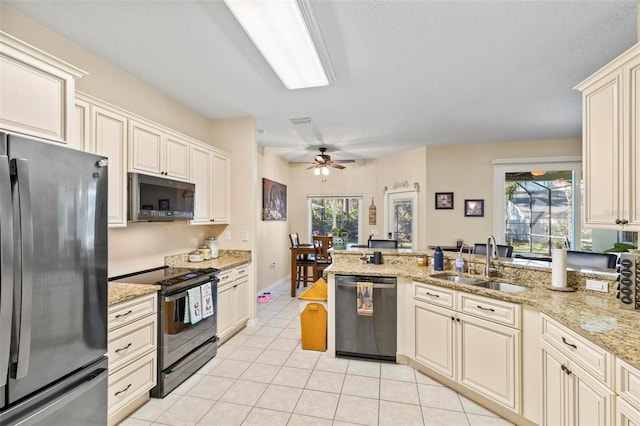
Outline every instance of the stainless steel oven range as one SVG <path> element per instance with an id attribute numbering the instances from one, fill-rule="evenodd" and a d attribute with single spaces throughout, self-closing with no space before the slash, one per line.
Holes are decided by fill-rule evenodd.
<path id="1" fill-rule="evenodd" d="M 216 275 L 219 270 L 212 268 L 199 269 L 171 268 L 166 266 L 110 278 L 109 281 L 122 282 L 134 284 L 160 284 L 158 314 L 158 347 L 157 386 L 151 390 L 151 397 L 163 398 L 216 355 L 218 338 L 217 333 L 217 287 L 219 280 Z M 188 290 L 203 286 L 208 283 L 211 285 L 211 293 L 213 301 L 213 314 L 195 323 L 187 318 L 189 308 L 187 298 Z"/>

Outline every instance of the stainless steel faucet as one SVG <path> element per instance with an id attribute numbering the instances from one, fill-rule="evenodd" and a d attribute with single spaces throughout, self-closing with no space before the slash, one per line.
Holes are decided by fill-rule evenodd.
<path id="1" fill-rule="evenodd" d="M 491 277 L 491 272 L 497 271 L 491 267 L 491 260 L 497 260 L 499 259 L 496 240 L 494 236 L 490 235 L 487 240 L 486 254 L 485 277 Z"/>

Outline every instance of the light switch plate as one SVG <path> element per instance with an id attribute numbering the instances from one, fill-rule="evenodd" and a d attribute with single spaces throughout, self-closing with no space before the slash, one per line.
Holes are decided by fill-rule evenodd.
<path id="1" fill-rule="evenodd" d="M 230 231 L 226 231 L 224 235 L 225 235 L 225 240 L 231 240 L 231 233 Z"/>
<path id="2" fill-rule="evenodd" d="M 248 241 L 249 239 L 249 232 L 247 231 L 243 231 L 242 234 L 242 241 Z"/>
<path id="3" fill-rule="evenodd" d="M 586 289 L 589 290 L 601 292 L 606 293 L 608 292 L 608 283 L 609 282 L 596 280 L 588 279 L 586 281 Z"/>

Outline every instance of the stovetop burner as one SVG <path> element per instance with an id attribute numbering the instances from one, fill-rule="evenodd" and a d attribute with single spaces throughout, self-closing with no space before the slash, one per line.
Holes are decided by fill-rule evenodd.
<path id="1" fill-rule="evenodd" d="M 165 266 L 109 278 L 109 282 L 124 282 L 134 284 L 156 284 L 164 287 L 168 287 L 188 281 L 204 275 L 210 275 L 219 271 L 215 268 L 192 269 L 188 268 L 177 268 Z"/>

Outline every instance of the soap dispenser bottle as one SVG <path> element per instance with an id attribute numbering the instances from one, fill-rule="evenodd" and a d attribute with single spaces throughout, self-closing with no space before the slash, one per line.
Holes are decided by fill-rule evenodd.
<path id="1" fill-rule="evenodd" d="M 464 261 L 462 257 L 461 253 L 459 253 L 456 259 L 455 264 L 455 268 L 456 272 L 462 273 L 464 269 Z"/>

